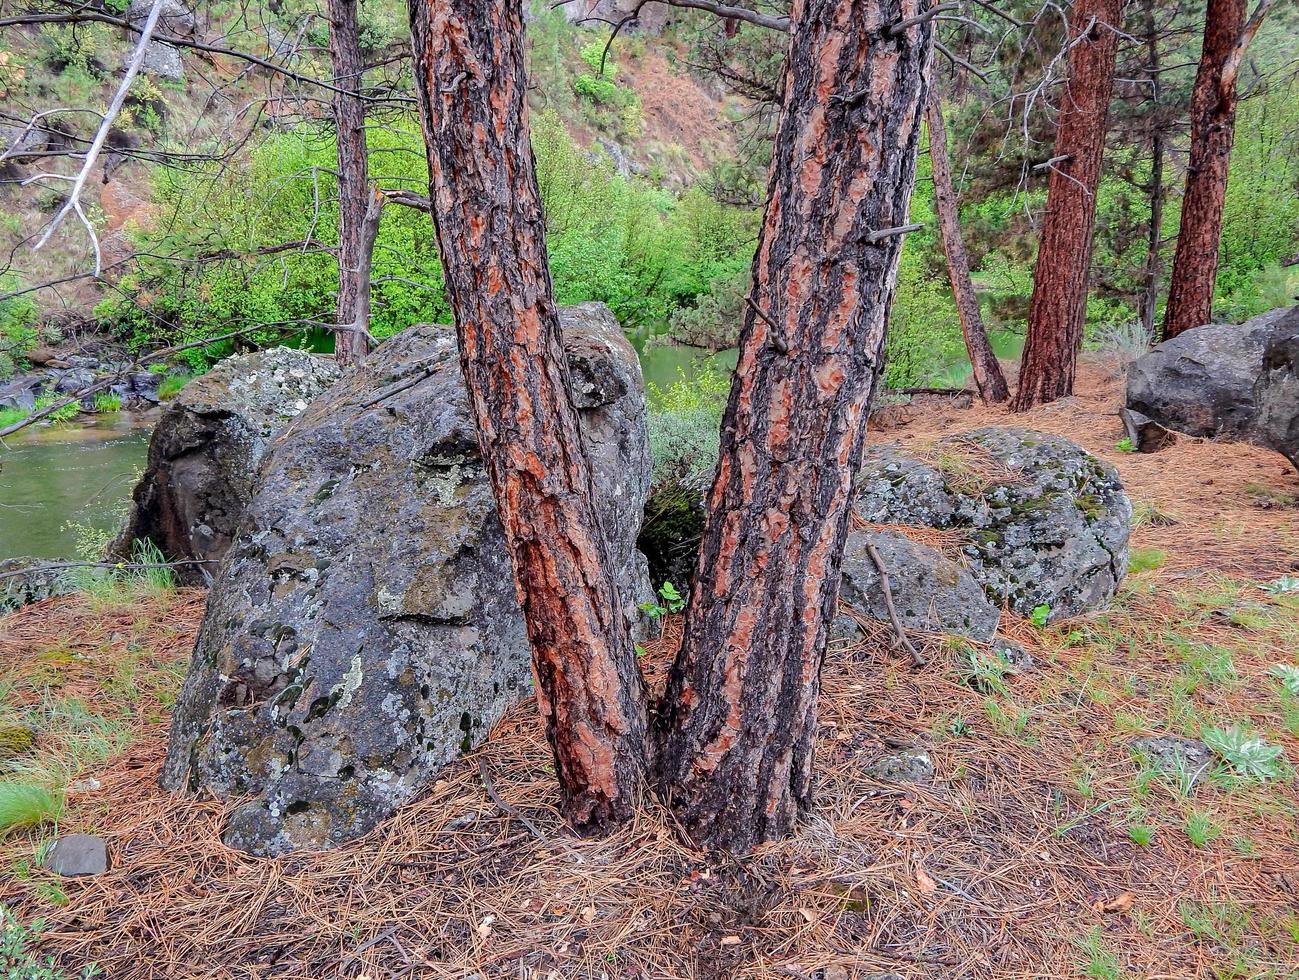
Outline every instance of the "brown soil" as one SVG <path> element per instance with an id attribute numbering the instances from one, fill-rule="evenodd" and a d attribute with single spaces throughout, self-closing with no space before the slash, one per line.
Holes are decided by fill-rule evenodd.
<path id="1" fill-rule="evenodd" d="M 1299 976 L 1299 872 L 1294 781 L 1246 782 L 1220 772 L 1185 799 L 1171 782 L 1141 775 L 1125 744 L 1135 734 L 1198 732 L 1198 725 L 1246 723 L 1299 761 L 1299 723 L 1266 670 L 1299 657 L 1299 597 L 1271 595 L 1258 587 L 1299 558 L 1299 509 L 1261 506 L 1255 484 L 1299 496 L 1299 481 L 1279 457 L 1250 448 L 1190 441 L 1152 457 L 1117 452 L 1116 382 L 1092 366 L 1078 397 L 1022 417 L 930 399 L 877 438 L 916 443 L 954 431 L 1014 421 L 1070 436 L 1119 466 L 1133 496 L 1179 523 L 1138 527 L 1133 546 L 1167 551 L 1164 567 L 1134 574 L 1112 610 L 1042 629 L 1014 620 L 1008 632 L 1033 652 L 1038 667 L 983 693 L 968 682 L 968 651 L 929 637 L 930 666 L 915 671 L 880 626 L 858 641 L 836 643 L 824 668 L 818 798 L 797 836 L 739 860 L 713 858 L 682 844 L 669 815 L 649 799 L 634 825 L 607 840 L 575 840 L 558 821 L 549 755 L 530 700 L 511 712 L 481 749 L 448 768 L 425 796 L 364 839 L 332 852 L 260 861 L 221 846 L 218 829 L 233 803 L 192 801 L 164 793 L 156 786 L 165 726 L 141 722 L 133 747 L 96 775 L 103 788 L 73 793 L 59 831 L 96 831 L 108 840 L 115 867 L 99 879 L 61 881 L 35 869 L 0 881 L 0 899 L 25 919 L 47 919 L 42 950 L 70 969 L 96 959 L 111 978 L 542 977 L 902 977 Z M 103 629 L 76 597 L 28 609 L 0 623 L 7 673 L 18 682 L 50 637 Z M 933 785 L 884 785 L 865 774 L 867 764 L 897 744 L 927 748 L 937 769 Z M 651 680 L 659 684 L 680 625 L 672 621 L 645 661 Z M 29 863 L 39 834 L 19 834 L 0 844 L 0 856 L 10 867 Z M 1204 815 L 1216 832 L 1195 847 L 1185 827 Z M 1211 653 L 1232 665 L 1212 673 L 1196 657 Z M 1135 827 L 1151 827 L 1149 844 L 1134 843 Z M 158 656 L 182 655 L 173 637 Z M 63 890 L 67 904 L 51 903 L 51 885 Z"/>

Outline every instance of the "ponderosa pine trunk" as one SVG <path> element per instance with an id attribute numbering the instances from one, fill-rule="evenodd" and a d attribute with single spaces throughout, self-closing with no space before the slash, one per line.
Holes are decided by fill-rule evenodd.
<path id="1" fill-rule="evenodd" d="M 339 242 L 338 249 L 339 283 L 336 310 L 335 348 L 337 362 L 346 365 L 363 358 L 368 352 L 367 335 L 356 328 L 357 313 L 363 303 L 368 311 L 368 272 L 373 241 L 365 242 L 365 219 L 370 199 L 365 122 L 365 102 L 361 97 L 363 72 L 358 15 L 358 0 L 328 0 L 327 11 L 330 25 L 329 48 L 333 85 L 344 91 L 334 93 L 332 104 L 336 135 L 339 211 Z M 366 270 L 366 282 L 359 281 L 363 265 Z"/>
<path id="2" fill-rule="evenodd" d="M 1246 43 L 1246 0 L 1208 0 L 1202 50 L 1191 102 L 1191 144 L 1179 232 L 1165 313 L 1164 337 L 1173 337 L 1188 329 L 1211 323 L 1223 215 L 1238 102 L 1236 83 L 1240 58 Z"/>
<path id="3" fill-rule="evenodd" d="M 568 384 L 568 373 L 547 259 L 543 217 L 529 137 L 523 20 L 520 0 L 409 0 L 418 96 L 428 152 L 432 209 L 448 295 L 455 317 L 461 363 L 510 556 L 532 650 L 539 705 L 554 754 L 566 815 L 578 830 L 599 830 L 627 818 L 644 777 L 646 737 L 645 695 L 633 645 L 626 630 Z"/>
<path id="4" fill-rule="evenodd" d="M 1068 61 L 1069 80 L 1061 95 L 1056 140 L 1030 306 L 1028 330 L 1013 409 L 1018 412 L 1072 394 L 1084 326 L 1096 208 L 1109 106 L 1111 100 L 1123 0 L 1078 0 L 1071 13 Z"/>
<path id="5" fill-rule="evenodd" d="M 1009 397 L 1009 388 L 991 345 L 981 315 L 971 276 L 969 260 L 960 229 L 958 208 L 952 179 L 942 106 L 937 87 L 932 86 L 926 112 L 936 211 L 939 220 L 940 236 L 947 263 L 952 289 L 977 391 L 984 404 L 1004 403 Z"/>
<path id="6" fill-rule="evenodd" d="M 1162 246 L 1164 199 L 1165 140 L 1164 123 L 1161 110 L 1163 87 L 1156 0 L 1144 0 L 1146 65 L 1145 69 L 1150 90 L 1150 100 L 1155 105 L 1151 134 L 1151 175 L 1146 189 L 1150 210 L 1150 217 L 1147 232 L 1147 254 L 1144 272 L 1144 285 L 1140 303 L 1140 316 L 1143 330 L 1147 338 L 1153 338 L 1159 297 L 1162 268 Z"/>
<path id="7" fill-rule="evenodd" d="M 794 0 L 782 112 L 737 366 L 723 422 L 721 446 L 681 645 L 657 719 L 659 786 L 697 844 L 739 852 L 786 834 L 811 799 L 818 681 L 830 622 L 835 615 L 842 550 L 848 530 L 852 484 L 862 456 L 868 407 L 883 364 L 883 343 L 913 183 L 933 42 L 932 19 L 890 32 L 887 26 L 928 11 L 930 0 Z"/>

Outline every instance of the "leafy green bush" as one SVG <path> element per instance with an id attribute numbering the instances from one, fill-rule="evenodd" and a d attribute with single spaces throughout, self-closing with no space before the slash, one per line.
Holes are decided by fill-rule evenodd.
<path id="1" fill-rule="evenodd" d="M 189 256 L 225 249 L 241 254 L 235 259 L 197 263 L 152 262 L 146 259 L 97 310 L 99 317 L 134 348 L 191 342 L 235 330 L 265 326 L 249 338 L 253 343 L 292 342 L 328 349 L 333 339 L 309 331 L 310 324 L 332 320 L 337 286 L 337 261 L 322 250 L 292 250 L 269 257 L 243 256 L 263 247 L 312 238 L 328 243 L 337 240 L 337 205 L 332 184 L 333 145 L 326 134 L 302 130 L 274 137 L 256 151 L 244 172 L 210 179 L 168 170 L 157 175 L 157 193 L 172 211 L 190 216 L 181 231 L 142 236 L 140 252 Z M 677 308 L 692 303 L 716 278 L 750 262 L 755 217 L 693 191 L 677 197 L 616 173 L 607 159 L 595 159 L 573 140 L 554 112 L 543 112 L 534 120 L 533 137 L 556 295 L 561 303 L 604 300 L 629 329 L 663 321 Z M 372 333 L 385 338 L 417 322 L 450 320 L 432 223 L 426 214 L 392 205 L 385 210 L 375 250 Z M 369 132 L 372 158 L 382 161 L 386 186 L 416 188 L 428 186 L 418 126 L 408 118 Z M 198 370 L 234 350 L 229 340 L 185 352 L 187 361 Z"/>
<path id="2" fill-rule="evenodd" d="M 36 303 L 27 296 L 20 296 L 0 301 L 0 381 L 12 377 L 17 369 L 26 366 L 25 355 L 39 342 L 39 334 L 35 327 L 39 312 Z M 0 293 L 15 289 L 16 278 L 3 275 L 0 279 Z"/>
<path id="3" fill-rule="evenodd" d="M 21 924 L 9 909 L 0 904 L 0 976 L 7 980 L 69 980 L 68 975 L 58 968 L 54 959 L 50 956 L 41 961 L 31 949 L 39 939 L 44 923 L 40 919 L 27 926 Z M 102 975 L 95 963 L 84 967 L 78 976 L 83 980 Z"/>
<path id="4" fill-rule="evenodd" d="M 649 561 L 651 578 L 657 583 L 691 581 L 694 569 L 694 559 L 703 526 L 703 498 L 718 457 L 720 421 L 730 387 L 730 375 L 707 366 L 689 380 L 684 375 L 665 389 L 650 385 L 652 407 L 647 422 L 654 475 L 638 545 Z"/>

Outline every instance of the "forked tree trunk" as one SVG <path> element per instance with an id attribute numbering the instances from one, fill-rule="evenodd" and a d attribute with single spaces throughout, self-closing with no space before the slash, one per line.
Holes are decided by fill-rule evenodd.
<path id="1" fill-rule="evenodd" d="M 1242 57 L 1271 4 L 1264 0 L 1246 24 L 1246 0 L 1208 0 L 1201 58 L 1192 94 L 1191 117 L 1191 148 L 1182 207 L 1182 216 L 1165 314 L 1164 335 L 1171 338 L 1184 331 L 1211 322 L 1223 216 L 1238 99 L 1236 83 Z"/>
<path id="2" fill-rule="evenodd" d="M 455 315 L 461 363 L 507 543 L 532 651 L 539 703 L 553 750 L 567 817 L 580 830 L 597 830 L 628 817 L 644 775 L 646 724 L 643 684 L 622 615 L 567 381 L 567 369 L 547 261 L 544 222 L 529 139 L 521 0 L 409 0 L 418 95 L 428 152 L 432 209 L 449 298 Z"/>
<path id="3" fill-rule="evenodd" d="M 1072 394 L 1084 326 L 1096 207 L 1096 193 L 1099 186 L 1109 104 L 1111 100 L 1123 0 L 1078 0 L 1072 11 L 1068 60 L 1069 80 L 1061 96 L 1057 135 L 1030 307 L 1028 332 L 1013 409 L 1019 411 Z"/>
<path id="4" fill-rule="evenodd" d="M 785 834 L 811 798 L 818 681 L 830 622 L 835 613 L 842 549 L 848 529 L 852 484 L 862 456 L 868 407 L 883 363 L 882 349 L 912 188 L 932 49 L 932 19 L 889 33 L 885 27 L 928 9 L 928 0 L 794 0 L 785 84 L 786 99 L 774 147 L 772 174 L 734 379 L 723 423 L 721 449 L 681 646 L 658 717 L 659 781 L 680 819 L 698 844 L 740 851 Z"/>
<path id="5" fill-rule="evenodd" d="M 976 387 L 981 400 L 986 404 L 1002 403 L 1009 398 L 1008 385 L 990 343 L 971 278 L 969 259 L 964 244 L 959 223 L 959 213 L 953 185 L 941 101 L 935 85 L 931 90 L 926 112 L 936 209 L 940 228 L 940 237 L 947 262 L 949 276 Z"/>
<path id="6" fill-rule="evenodd" d="M 365 238 L 365 219 L 370 198 L 365 127 L 365 101 L 359 97 L 362 87 L 363 66 L 358 19 L 358 0 L 328 0 L 328 14 L 330 26 L 329 51 L 334 86 L 345 91 L 334 93 L 332 104 L 336 134 L 339 210 L 339 283 L 335 322 L 338 328 L 335 334 L 336 359 L 341 364 L 349 364 L 363 358 L 368 351 L 367 334 L 354 328 L 358 312 L 363 303 L 368 314 L 369 260 Z M 366 268 L 366 282 L 359 281 L 363 264 Z"/>

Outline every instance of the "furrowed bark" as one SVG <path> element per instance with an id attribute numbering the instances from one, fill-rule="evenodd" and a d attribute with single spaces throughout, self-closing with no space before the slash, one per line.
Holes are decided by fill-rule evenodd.
<path id="1" fill-rule="evenodd" d="M 862 456 L 868 407 L 882 367 L 885 329 L 903 238 L 897 233 L 873 241 L 871 231 L 906 226 L 933 45 L 932 19 L 890 34 L 884 27 L 928 10 L 930 0 L 796 0 L 792 9 L 786 92 L 737 366 L 722 428 L 722 441 L 682 642 L 657 719 L 659 784 L 697 844 L 740 852 L 787 833 L 811 796 L 817 696 L 829 622 L 835 614 L 842 549 L 848 528 L 852 483 Z"/>
<path id="2" fill-rule="evenodd" d="M 980 399 L 986 404 L 1004 403 L 1009 397 L 1009 388 L 992 348 L 983 322 L 971 277 L 969 261 L 961 233 L 958 209 L 952 180 L 941 101 L 935 86 L 931 91 L 926 113 L 935 196 L 935 205 L 940 227 L 940 237 L 947 262 L 949 276 L 975 383 Z"/>
<path id="3" fill-rule="evenodd" d="M 1162 114 L 1157 109 L 1153 116 L 1151 136 L 1151 174 L 1147 192 L 1150 209 L 1150 219 L 1147 232 L 1147 255 L 1144 273 L 1145 282 L 1140 302 L 1140 316 L 1144 332 L 1149 339 L 1154 336 L 1163 265 L 1161 252 L 1162 248 L 1164 198 L 1165 124 Z M 1162 102 L 1162 76 L 1158 26 L 1156 20 L 1156 0 L 1144 0 L 1144 8 L 1146 66 L 1151 101 L 1158 107 Z"/>
<path id="4" fill-rule="evenodd" d="M 460 359 L 509 550 L 533 654 L 539 705 L 554 754 L 567 817 L 580 830 L 600 830 L 627 818 L 644 777 L 646 729 L 644 689 L 633 647 L 623 622 L 605 540 L 594 505 L 590 467 L 582 449 L 547 261 L 543 216 L 529 141 L 522 15 L 519 0 L 410 0 L 416 80 L 428 152 L 433 217 L 459 341 Z"/>
<path id="5" fill-rule="evenodd" d="M 1072 394 L 1084 326 L 1096 207 L 1096 194 L 1100 179 L 1108 111 L 1114 84 L 1114 73 L 1123 0 L 1077 0 L 1071 15 L 1069 81 L 1062 95 L 1053 163 L 1030 305 L 1028 335 L 1021 362 L 1019 384 L 1011 409 L 1021 411 Z"/>
<path id="6" fill-rule="evenodd" d="M 1191 117 L 1191 147 L 1182 207 L 1182 215 L 1165 313 L 1164 337 L 1172 337 L 1188 329 L 1212 322 L 1212 307 L 1218 263 L 1223 211 L 1234 134 L 1237 100 L 1234 72 L 1229 79 L 1224 74 L 1244 28 L 1247 8 L 1245 0 L 1208 0 L 1201 58 L 1192 94 Z"/>
<path id="7" fill-rule="evenodd" d="M 336 134 L 339 208 L 339 284 L 335 322 L 341 327 L 355 324 L 363 303 L 368 314 L 368 267 L 366 284 L 360 281 L 361 266 L 365 263 L 364 227 L 369 198 L 367 148 L 365 133 L 365 103 L 361 98 L 363 67 L 358 19 L 358 0 L 328 0 L 328 15 L 330 24 L 329 51 L 334 84 L 339 90 L 332 102 Z M 335 333 L 335 357 L 340 364 L 347 365 L 364 358 L 369 349 L 366 333 L 343 329 Z"/>

